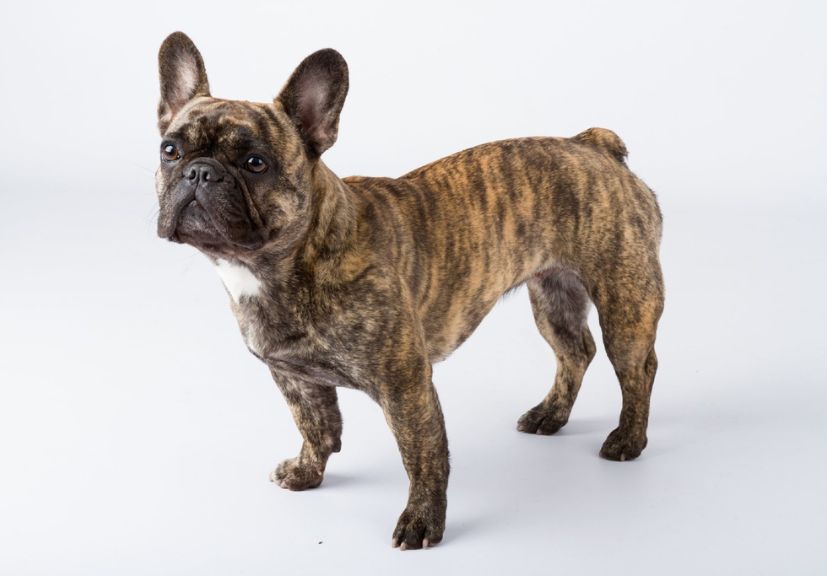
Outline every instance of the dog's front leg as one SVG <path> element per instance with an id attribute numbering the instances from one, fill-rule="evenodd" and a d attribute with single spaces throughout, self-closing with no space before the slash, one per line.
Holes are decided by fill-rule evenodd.
<path id="1" fill-rule="evenodd" d="M 338 405 L 336 389 L 332 386 L 301 382 L 286 375 L 270 370 L 289 406 L 303 439 L 302 447 L 298 456 L 282 461 L 271 474 L 270 479 L 283 488 L 297 491 L 316 487 L 321 484 L 327 460 L 331 453 L 340 451 L 341 445 L 342 420 Z"/>
<path id="2" fill-rule="evenodd" d="M 395 435 L 410 482 L 408 502 L 399 519 L 392 538 L 392 545 L 407 549 L 416 549 L 429 546 L 440 542 L 444 532 L 447 501 L 446 493 L 449 471 L 448 448 L 443 418 L 436 392 L 431 381 L 431 371 L 429 363 L 425 360 L 427 374 L 422 374 L 412 381 L 396 382 L 392 389 L 386 391 L 381 399 L 386 418 Z"/>

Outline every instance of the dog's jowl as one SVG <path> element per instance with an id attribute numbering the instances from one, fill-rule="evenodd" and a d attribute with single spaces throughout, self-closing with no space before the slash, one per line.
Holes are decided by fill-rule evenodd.
<path id="1" fill-rule="evenodd" d="M 339 117 L 348 89 L 348 69 L 339 53 L 326 48 L 303 60 L 273 102 L 257 103 L 212 98 L 201 54 L 184 34 L 174 33 L 165 40 L 159 53 L 161 96 L 157 119 L 162 137 L 157 184 L 160 236 L 196 247 L 212 261 L 229 294 L 229 302 L 249 351 L 266 364 L 289 405 L 303 439 L 300 454 L 279 464 L 270 478 L 284 489 L 299 490 L 320 486 L 328 458 L 341 447 L 342 420 L 337 403 L 337 385 L 362 390 L 379 403 L 396 438 L 410 482 L 409 498 L 391 538 L 401 548 L 423 548 L 441 541 L 445 525 L 448 449 L 442 413 L 432 381 L 432 364 L 445 358 L 468 337 L 505 291 L 526 282 L 537 326 L 557 357 L 557 372 L 549 394 L 517 420 L 519 431 L 551 435 L 565 425 L 596 347 L 586 321 L 590 301 L 596 305 L 606 350 L 619 380 L 623 399 L 618 428 L 611 432 L 599 452 L 608 460 L 635 459 L 646 446 L 649 400 L 657 366 L 653 342 L 665 295 L 658 258 L 662 219 L 653 192 L 625 166 L 625 144 L 611 131 L 594 127 L 572 138 L 522 138 L 484 144 L 436 161 L 398 178 L 337 177 L 319 157 L 336 141 Z"/>

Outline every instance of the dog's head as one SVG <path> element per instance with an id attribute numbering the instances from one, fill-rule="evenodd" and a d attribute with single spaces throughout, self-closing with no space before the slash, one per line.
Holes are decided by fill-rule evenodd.
<path id="1" fill-rule="evenodd" d="M 158 233 L 161 237 L 190 244 L 214 256 L 244 256 L 273 245 L 286 246 L 300 238 L 310 225 L 314 200 L 311 182 L 313 169 L 321 154 L 336 141 L 340 113 L 348 90 L 347 64 L 339 53 L 329 48 L 316 52 L 301 62 L 272 104 L 225 100 L 211 97 L 203 59 L 193 43 L 184 33 L 175 32 L 164 41 L 159 52 L 161 99 L 158 109 L 158 125 L 161 133 L 160 166 L 156 174 L 156 187 L 160 205 Z"/>

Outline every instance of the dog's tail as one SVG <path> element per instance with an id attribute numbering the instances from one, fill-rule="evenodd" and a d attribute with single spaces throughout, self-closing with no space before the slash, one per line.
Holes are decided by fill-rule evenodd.
<path id="1" fill-rule="evenodd" d="M 623 164 L 627 154 L 626 146 L 619 136 L 612 131 L 604 128 L 593 127 L 588 129 L 572 138 L 572 140 L 598 148 L 607 152 L 617 160 Z"/>

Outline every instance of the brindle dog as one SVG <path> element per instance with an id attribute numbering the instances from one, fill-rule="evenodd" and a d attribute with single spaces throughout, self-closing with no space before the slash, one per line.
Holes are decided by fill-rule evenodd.
<path id="1" fill-rule="evenodd" d="M 269 369 L 287 401 L 304 440 L 298 456 L 280 463 L 270 478 L 285 489 L 302 490 L 320 485 L 329 455 L 340 450 L 342 421 L 337 402 L 337 385 L 362 390 L 379 403 L 396 438 L 410 482 L 409 498 L 391 539 L 394 546 L 419 549 L 440 542 L 444 531 L 449 460 L 443 417 L 432 381 L 432 364 L 447 357 L 475 328 L 505 292 L 526 282 L 537 326 L 557 356 L 557 374 L 548 396 L 518 419 L 519 431 L 551 435 L 566 424 L 585 371 L 596 351 L 586 320 L 590 300 L 597 306 L 606 349 L 621 385 L 623 402 L 619 425 L 604 442 L 600 455 L 613 460 L 635 459 L 645 447 L 650 395 L 657 365 L 653 342 L 665 295 L 658 256 L 662 218 L 653 192 L 625 166 L 626 147 L 612 131 L 594 127 L 572 138 L 523 138 L 485 144 L 454 154 L 398 178 L 336 177 L 319 158 L 336 140 L 339 117 L 348 88 L 347 65 L 339 53 L 327 48 L 304 59 L 273 103 L 230 101 L 211 97 L 202 57 L 187 35 L 175 32 L 164 41 L 159 54 L 161 94 L 158 125 L 163 138 L 157 179 L 159 236 L 197 247 L 218 267 L 247 346 Z"/>

